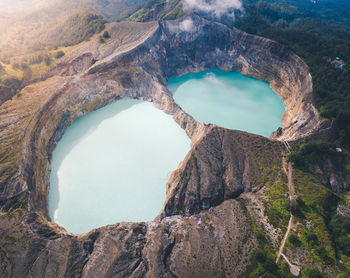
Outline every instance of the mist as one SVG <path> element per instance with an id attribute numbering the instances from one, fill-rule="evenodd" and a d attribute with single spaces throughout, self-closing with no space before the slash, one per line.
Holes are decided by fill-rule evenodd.
<path id="1" fill-rule="evenodd" d="M 31 12 L 45 8 L 53 4 L 60 2 L 60 0 L 1 0 L 0 3 L 0 13 L 10 14 L 17 13 L 22 13 Z"/>
<path id="2" fill-rule="evenodd" d="M 242 2 L 239 0 L 184 0 L 184 7 L 189 10 L 199 11 L 200 12 L 204 12 L 216 17 L 220 17 L 224 15 L 229 15 L 234 16 L 234 11 L 237 10 L 242 10 Z"/>

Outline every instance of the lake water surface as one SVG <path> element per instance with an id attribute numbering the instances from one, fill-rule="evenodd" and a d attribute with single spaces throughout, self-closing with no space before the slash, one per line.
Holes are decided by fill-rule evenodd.
<path id="1" fill-rule="evenodd" d="M 151 103 L 128 99 L 123 99 L 84 116 L 73 123 L 66 131 L 54 151 L 51 166 L 49 201 L 49 212 L 52 220 L 66 228 L 68 232 L 77 233 L 87 232 L 94 228 L 123 221 L 134 222 L 153 220 L 160 211 L 165 199 L 165 186 L 170 174 L 185 157 L 190 149 L 190 140 L 183 129 L 168 115 L 154 107 Z M 169 79 L 168 86 L 178 104 L 198 121 L 206 123 L 212 123 L 226 128 L 242 130 L 266 136 L 281 126 L 281 119 L 284 112 L 283 102 L 269 87 L 268 83 L 244 76 L 236 72 L 223 72 L 216 69 L 204 72 L 187 74 L 183 76 Z"/>
<path id="2" fill-rule="evenodd" d="M 154 107 L 151 103 L 128 99 L 123 99 L 84 116 L 73 123 L 66 131 L 54 151 L 51 166 L 49 201 L 49 211 L 51 219 L 65 228 L 68 232 L 77 233 L 87 232 L 94 228 L 109 224 L 126 221 L 130 222 L 149 221 L 154 219 L 160 211 L 165 200 L 166 184 L 170 173 L 177 168 L 179 163 L 183 160 L 190 149 L 190 140 L 183 129 L 175 122 L 171 116 Z"/>
<path id="3" fill-rule="evenodd" d="M 191 115 L 198 121 L 204 123 L 211 123 L 225 128 L 241 130 L 261 135 L 267 137 L 281 125 L 281 121 L 284 111 L 284 105 L 282 99 L 271 90 L 268 83 L 252 78 L 243 75 L 237 72 L 227 72 L 214 69 L 198 73 L 191 73 L 178 77 L 173 77 L 168 80 L 168 89 L 173 93 L 176 103 L 181 106 L 184 111 Z"/>

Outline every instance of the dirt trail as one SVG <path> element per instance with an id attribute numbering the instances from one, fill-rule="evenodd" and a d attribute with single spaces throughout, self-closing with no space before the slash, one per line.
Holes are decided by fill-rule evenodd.
<path id="1" fill-rule="evenodd" d="M 287 229 L 280 246 L 279 250 L 277 254 L 276 262 L 277 264 L 281 256 L 285 259 L 289 266 L 290 270 L 293 275 L 298 276 L 300 272 L 300 267 L 293 265 L 283 253 L 283 250 L 287 239 L 291 229 L 292 229 L 293 225 L 293 217 L 292 213 L 290 213 L 290 217 Z M 288 178 L 289 199 L 291 202 L 296 199 L 293 178 L 293 169 L 291 161 L 290 163 L 289 161 L 287 165 L 286 159 L 284 156 L 282 161 L 283 165 L 283 169 L 285 172 Z M 284 143 L 287 149 L 287 151 L 291 151 L 290 150 L 289 144 Z"/>
<path id="2" fill-rule="evenodd" d="M 300 272 L 300 267 L 295 265 L 290 262 L 286 256 L 283 253 L 281 254 L 282 256 L 289 266 L 291 274 L 293 274 L 295 276 L 299 276 Z"/>
<path id="3" fill-rule="evenodd" d="M 277 264 L 282 254 L 285 244 L 286 241 L 290 231 L 292 227 L 293 221 L 293 215 L 291 215 L 289 221 L 286 233 L 285 234 L 281 243 L 280 249 L 279 250 L 277 254 L 276 262 Z"/>
<path id="4" fill-rule="evenodd" d="M 286 159 L 284 156 L 282 160 L 283 165 L 283 169 L 285 172 L 288 178 L 289 199 L 291 201 L 296 198 L 295 197 L 295 192 L 293 178 L 293 172 L 292 163 L 290 162 L 289 161 L 287 165 Z M 276 263 L 278 262 L 282 253 L 288 236 L 293 224 L 293 216 L 290 212 L 290 217 L 287 229 L 280 246 L 280 248 L 277 254 Z"/>
<path id="5" fill-rule="evenodd" d="M 288 174 L 287 172 L 288 177 L 288 181 L 289 195 L 290 200 L 292 200 L 296 198 L 295 193 L 295 189 L 293 179 L 293 170 L 292 163 L 290 162 L 288 162 Z"/>

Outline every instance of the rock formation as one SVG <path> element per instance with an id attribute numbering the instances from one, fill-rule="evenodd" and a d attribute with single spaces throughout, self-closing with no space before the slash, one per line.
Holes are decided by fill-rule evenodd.
<path id="1" fill-rule="evenodd" d="M 260 225 L 252 201 L 245 192 L 257 192 L 269 181 L 274 181 L 282 170 L 281 153 L 285 150 L 280 140 L 294 140 L 306 136 L 327 125 L 319 116 L 313 104 L 311 76 L 304 62 L 282 46 L 270 40 L 245 33 L 218 23 L 211 22 L 197 16 L 186 18 L 193 22 L 191 31 L 180 28 L 182 20 L 145 23 L 112 23 L 107 28 L 111 38 L 101 44 L 97 37 L 76 47 L 62 58 L 60 63 L 51 68 L 44 80 L 25 87 L 18 96 L 0 105 L 0 201 L 1 205 L 0 226 L 0 277 L 224 277 L 235 277 L 244 272 L 258 243 L 252 225 Z M 86 234 L 76 235 L 70 234 L 49 219 L 47 207 L 51 153 L 68 126 L 78 117 L 124 97 L 128 97 L 149 101 L 173 117 L 192 139 L 192 148 L 177 170 L 173 172 L 167 185 L 167 199 L 161 212 L 154 221 L 146 223 L 120 223 L 96 229 Z M 214 67 L 228 71 L 235 70 L 270 83 L 272 88 L 284 101 L 286 112 L 283 118 L 283 128 L 270 139 L 246 133 L 198 123 L 175 103 L 166 86 L 168 77 L 206 70 Z"/>

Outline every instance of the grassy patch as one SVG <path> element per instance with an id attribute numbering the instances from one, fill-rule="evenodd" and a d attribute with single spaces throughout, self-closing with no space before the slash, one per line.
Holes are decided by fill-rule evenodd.
<path id="1" fill-rule="evenodd" d="M 287 244 L 290 246 L 295 247 L 299 247 L 303 244 L 302 243 L 299 239 L 297 235 L 293 233 L 290 233 L 287 239 Z"/>
<path id="2" fill-rule="evenodd" d="M 246 215 L 251 223 L 251 228 L 257 239 L 260 246 L 254 251 L 250 260 L 250 264 L 245 271 L 240 277 L 258 278 L 259 277 L 293 277 L 290 273 L 288 268 L 285 267 L 285 265 L 280 263 L 278 264 L 275 263 L 276 256 L 271 244 L 267 239 L 264 233 L 257 226 L 254 218 L 246 210 Z"/>
<path id="3" fill-rule="evenodd" d="M 313 165 L 319 163 L 320 161 L 324 161 L 328 159 L 334 159 L 338 156 L 342 156 L 342 154 L 338 154 L 335 150 L 337 146 L 335 144 L 318 140 L 318 141 L 311 142 L 299 145 L 299 147 L 288 154 L 287 159 L 292 162 L 294 166 L 300 169 L 307 170 L 309 169 L 309 165 Z"/>
<path id="4" fill-rule="evenodd" d="M 322 278 L 324 277 L 320 272 L 318 269 L 312 268 L 306 268 L 302 270 L 301 275 L 302 278 Z"/>
<path id="5" fill-rule="evenodd" d="M 308 248 L 311 254 L 311 259 L 318 261 L 326 265 L 332 264 L 336 262 L 336 255 L 335 250 L 333 247 L 332 239 L 327 227 L 327 220 L 329 216 L 329 209 L 328 207 L 334 194 L 329 189 L 319 184 L 314 182 L 315 177 L 310 174 L 303 172 L 299 170 L 295 170 L 295 176 L 294 180 L 297 194 L 299 197 L 296 209 L 299 213 L 294 214 L 298 220 L 303 224 L 304 228 L 301 238 L 302 245 Z M 311 227 L 306 228 L 308 222 Z"/>
<path id="6" fill-rule="evenodd" d="M 338 215 L 333 215 L 330 222 L 329 223 L 329 227 L 332 233 L 333 238 L 335 245 L 335 246 L 340 254 L 339 255 L 339 256 L 344 255 L 350 258 L 350 217 L 346 217 Z"/>
<path id="7" fill-rule="evenodd" d="M 289 206 L 289 200 L 286 194 L 288 193 L 287 178 L 284 174 L 282 174 L 277 181 L 265 191 L 265 195 L 268 197 L 268 201 L 264 203 L 266 213 L 268 217 L 269 221 L 275 228 L 287 227 L 290 215 Z"/>

